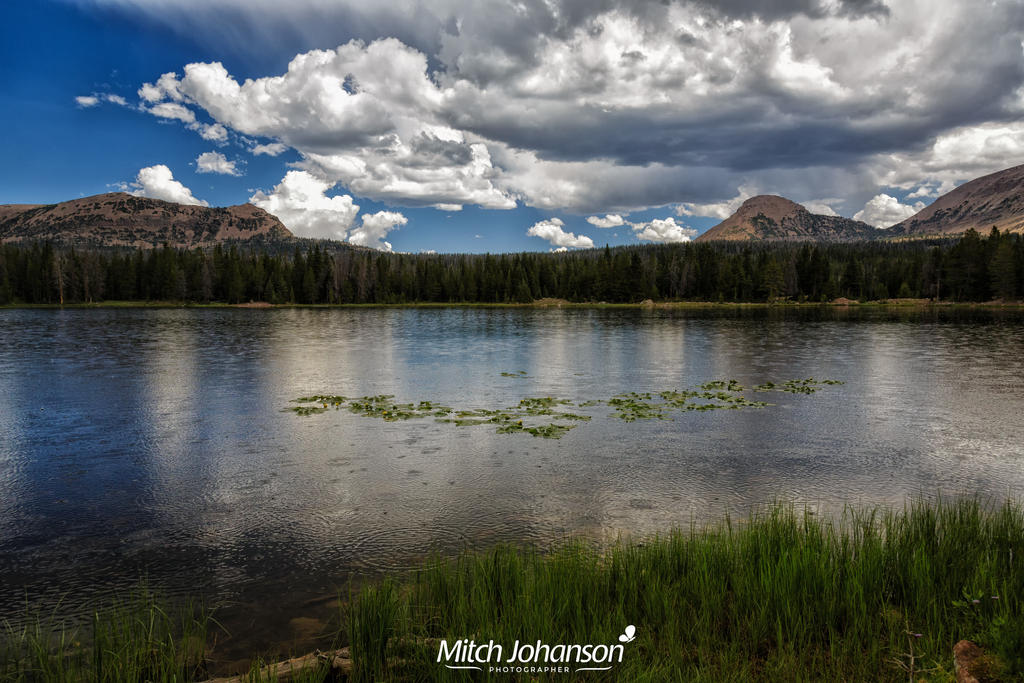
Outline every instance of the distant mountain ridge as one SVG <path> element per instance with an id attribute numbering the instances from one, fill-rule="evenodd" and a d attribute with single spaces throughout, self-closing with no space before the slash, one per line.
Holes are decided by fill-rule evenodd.
<path id="1" fill-rule="evenodd" d="M 746 200 L 735 213 L 697 238 L 696 241 L 733 241 L 758 240 L 839 242 L 876 238 L 879 231 L 866 223 L 838 216 L 830 216 L 810 213 L 805 207 L 783 197 L 774 195 L 759 195 Z"/>
<path id="2" fill-rule="evenodd" d="M 250 204 L 219 208 L 179 204 L 117 192 L 92 196 L 49 205 L 10 204 L 0 206 L 0 242 L 22 242 L 47 241 L 60 245 L 80 247 L 129 247 L 150 248 L 165 245 L 181 248 L 207 247 L 229 242 L 259 242 L 270 243 L 294 240 L 294 236 L 274 215 Z"/>
<path id="3" fill-rule="evenodd" d="M 0 205 L 0 243 L 51 242 L 58 246 L 152 248 L 167 244 L 179 248 L 207 247 L 232 242 L 290 247 L 293 242 L 321 242 L 295 237 L 276 216 L 250 204 L 218 208 L 178 204 L 117 191 L 48 205 L 22 204 Z M 927 237 L 954 237 L 974 228 L 985 235 L 993 226 L 1004 232 L 1024 234 L 1024 164 L 969 181 L 939 198 L 913 216 L 886 229 L 877 229 L 866 223 L 839 216 L 814 214 L 799 204 L 777 195 L 761 195 L 749 198 L 733 214 L 695 239 L 699 242 L 755 240 L 841 242 L 869 239 L 893 239 Z M 362 249 L 346 243 L 326 241 L 328 248 Z"/>
<path id="4" fill-rule="evenodd" d="M 978 178 L 957 187 L 914 215 L 886 230 L 892 236 L 948 236 L 962 234 L 971 228 L 986 235 L 994 226 L 1003 232 L 1024 233 L 1024 164 Z"/>

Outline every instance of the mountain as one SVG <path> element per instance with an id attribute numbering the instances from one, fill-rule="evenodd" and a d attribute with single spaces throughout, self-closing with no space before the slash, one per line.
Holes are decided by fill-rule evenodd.
<path id="1" fill-rule="evenodd" d="M 812 214 L 804 207 L 783 197 L 772 195 L 761 195 L 747 199 L 734 214 L 698 237 L 695 241 L 708 241 L 725 240 L 732 241 L 755 240 L 806 241 L 839 242 L 875 238 L 879 231 L 865 223 L 841 217 Z"/>
<path id="2" fill-rule="evenodd" d="M 993 226 L 1004 232 L 1024 233 L 1024 164 L 972 180 L 941 196 L 930 205 L 909 218 L 893 226 L 886 231 L 894 235 L 954 235 L 961 234 L 972 228 L 983 234 L 987 234 Z"/>
<path id="3" fill-rule="evenodd" d="M 174 247 L 205 247 L 235 241 L 273 243 L 295 239 L 292 234 L 275 216 L 250 204 L 219 208 L 184 205 L 117 192 L 99 195 L 48 205 L 0 205 L 0 242 L 50 241 L 56 244 L 79 247 L 157 247 L 167 243 Z"/>

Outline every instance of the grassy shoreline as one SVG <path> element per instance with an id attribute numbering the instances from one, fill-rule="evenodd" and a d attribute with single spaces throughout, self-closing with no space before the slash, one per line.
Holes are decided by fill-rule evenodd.
<path id="1" fill-rule="evenodd" d="M 506 656 L 514 642 L 616 644 L 626 625 L 636 625 L 636 640 L 624 645 L 624 657 L 608 671 L 539 675 L 539 680 L 721 681 L 828 680 L 866 681 L 953 680 L 952 646 L 961 639 L 973 640 L 989 652 L 991 680 L 1024 681 L 1024 508 L 1018 501 L 994 505 L 964 499 L 914 502 L 899 510 L 849 508 L 840 518 L 822 518 L 786 505 L 771 506 L 741 522 L 726 519 L 715 525 L 674 531 L 666 536 L 602 548 L 576 541 L 547 552 L 502 546 L 486 552 L 432 559 L 414 573 L 374 582 L 353 593 L 341 609 L 336 645 L 350 645 L 352 669 L 346 680 L 372 681 L 466 680 L 466 672 L 449 670 L 437 662 L 440 639 L 504 643 Z M 29 629 L 0 636 L 0 681 L 124 680 L 203 680 L 211 653 L 195 644 L 217 628 L 208 615 L 193 610 L 180 617 L 152 602 L 143 601 L 112 612 L 98 612 L 91 627 L 102 647 L 77 645 L 76 634 Z M 338 680 L 326 665 L 308 670 L 302 680 Z M 516 680 L 515 674 L 488 674 L 486 667 L 472 678 Z"/>
<path id="2" fill-rule="evenodd" d="M 191 308 L 200 309 L 242 309 L 255 310 L 278 309 L 372 309 L 385 308 L 408 309 L 474 308 L 493 309 L 547 309 L 554 308 L 577 309 L 671 309 L 690 310 L 713 309 L 772 309 L 783 308 L 816 309 L 860 309 L 883 308 L 922 309 L 981 309 L 992 310 L 1005 309 L 1024 310 L 1024 301 L 959 302 L 914 299 L 910 300 L 894 300 L 831 302 L 788 301 L 750 302 L 672 301 L 629 303 L 546 301 L 517 303 L 445 302 L 314 304 L 272 304 L 264 302 L 233 304 L 218 302 L 201 303 L 166 301 L 109 301 L 85 303 L 51 304 L 0 304 L 0 310 L 9 309 L 113 309 L 132 308 L 165 309 Z"/>

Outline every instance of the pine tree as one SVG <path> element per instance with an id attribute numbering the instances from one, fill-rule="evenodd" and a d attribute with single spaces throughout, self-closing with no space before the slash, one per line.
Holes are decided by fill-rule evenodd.
<path id="1" fill-rule="evenodd" d="M 1016 252 L 1014 245 L 1009 236 L 1004 236 L 999 242 L 994 253 L 991 270 L 992 290 L 995 296 L 1004 300 L 1010 300 L 1015 299 L 1018 289 L 1018 278 Z"/>
<path id="2" fill-rule="evenodd" d="M 8 273 L 7 262 L 7 257 L 6 253 L 0 253 L 0 305 L 6 305 L 12 303 L 13 299 L 13 291 Z"/>
<path id="3" fill-rule="evenodd" d="M 784 290 L 785 284 L 784 274 L 780 263 L 774 258 L 770 258 L 762 271 L 762 288 L 765 297 L 770 301 L 779 297 Z"/>

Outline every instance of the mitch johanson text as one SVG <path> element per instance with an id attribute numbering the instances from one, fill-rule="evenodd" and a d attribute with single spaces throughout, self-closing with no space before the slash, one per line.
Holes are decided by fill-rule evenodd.
<path id="1" fill-rule="evenodd" d="M 635 640 L 635 627 L 630 625 L 624 634 L 619 636 L 620 644 L 548 644 L 538 640 L 534 644 L 516 640 L 509 651 L 492 640 L 480 643 L 470 639 L 461 639 L 450 643 L 446 640 L 440 641 L 437 659 L 438 664 L 443 662 L 448 669 L 468 669 L 483 670 L 483 666 L 487 666 L 490 672 L 524 672 L 523 665 L 531 666 L 530 671 L 561 672 L 589 670 L 609 670 L 613 664 L 622 662 L 624 651 L 624 644 Z"/>

